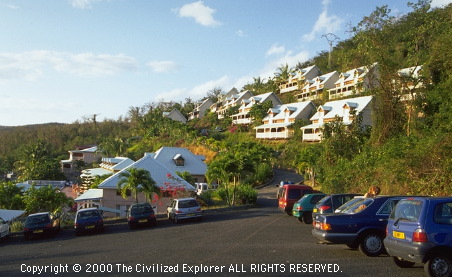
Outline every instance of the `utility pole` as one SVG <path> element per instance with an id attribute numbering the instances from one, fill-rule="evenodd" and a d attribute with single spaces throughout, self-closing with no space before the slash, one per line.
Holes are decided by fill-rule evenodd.
<path id="1" fill-rule="evenodd" d="M 329 48 L 328 61 L 328 69 L 331 69 L 331 54 L 333 46 L 333 42 L 337 40 L 339 40 L 341 39 L 332 33 L 328 33 L 321 36 L 323 38 L 324 36 L 328 42 L 330 49 Z"/>

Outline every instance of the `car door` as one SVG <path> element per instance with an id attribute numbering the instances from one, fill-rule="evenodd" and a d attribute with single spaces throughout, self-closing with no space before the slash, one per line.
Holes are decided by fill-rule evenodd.
<path id="1" fill-rule="evenodd" d="M 0 219 L 0 237 L 4 237 L 4 236 L 8 235 L 9 231 L 9 226 L 1 217 Z"/>
<path id="2" fill-rule="evenodd" d="M 169 216 L 169 217 L 173 218 L 174 217 L 175 209 L 177 202 L 176 200 L 172 200 L 172 201 L 168 207 L 167 211 Z"/>

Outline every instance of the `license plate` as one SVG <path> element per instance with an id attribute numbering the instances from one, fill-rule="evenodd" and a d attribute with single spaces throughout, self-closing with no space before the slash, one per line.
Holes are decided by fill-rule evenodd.
<path id="1" fill-rule="evenodd" d="M 393 237 L 400 239 L 405 239 L 405 234 L 402 232 L 393 231 Z"/>
<path id="2" fill-rule="evenodd" d="M 195 213 L 190 213 L 188 214 L 186 215 L 188 216 L 195 216 Z"/>
<path id="3" fill-rule="evenodd" d="M 85 229 L 92 229 L 96 227 L 94 225 L 90 225 L 85 227 L 87 228 Z"/>
<path id="4" fill-rule="evenodd" d="M 147 222 L 147 219 L 143 219 L 138 221 L 139 223 L 143 223 Z"/>
<path id="5" fill-rule="evenodd" d="M 43 230 L 34 230 L 33 233 L 43 233 Z"/>
<path id="6" fill-rule="evenodd" d="M 313 210 L 314 213 L 318 211 L 315 207 Z"/>

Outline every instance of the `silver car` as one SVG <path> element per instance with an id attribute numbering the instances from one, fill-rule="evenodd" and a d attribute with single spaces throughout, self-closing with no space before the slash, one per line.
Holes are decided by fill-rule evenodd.
<path id="1" fill-rule="evenodd" d="M 200 204 L 193 198 L 182 198 L 178 199 L 174 199 L 168 207 L 167 212 L 168 219 L 172 219 L 177 223 L 184 219 L 189 219 L 194 218 L 198 220 L 198 221 L 202 220 L 202 210 Z"/>

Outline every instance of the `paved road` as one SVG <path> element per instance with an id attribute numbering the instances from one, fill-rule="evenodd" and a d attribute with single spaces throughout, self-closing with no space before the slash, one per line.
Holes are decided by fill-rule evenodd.
<path id="1" fill-rule="evenodd" d="M 311 226 L 299 222 L 295 218 L 288 216 L 277 209 L 275 196 L 276 190 L 275 183 L 279 182 L 279 175 L 273 183 L 259 190 L 258 208 L 206 214 L 202 222 L 190 222 L 176 224 L 165 219 L 159 219 L 157 228 L 146 228 L 130 231 L 124 222 L 109 224 L 105 233 L 76 237 L 73 230 L 64 230 L 55 237 L 24 241 L 21 236 L 15 236 L 0 244 L 0 276 L 97 276 L 109 271 L 108 276 L 298 276 L 302 275 L 317 276 L 423 276 L 423 271 L 421 267 L 403 270 L 396 267 L 389 257 L 368 258 L 362 255 L 359 251 L 351 250 L 341 245 L 326 245 L 318 244 L 311 234 Z M 31 270 L 47 270 L 41 274 L 32 274 Z M 161 273 L 166 270 L 177 272 L 169 273 Z M 195 274 L 194 270 L 203 271 Z M 311 274 L 307 271 L 318 271 Z M 73 272 L 80 268 L 81 272 Z M 62 271 L 55 275 L 56 270 Z"/>

